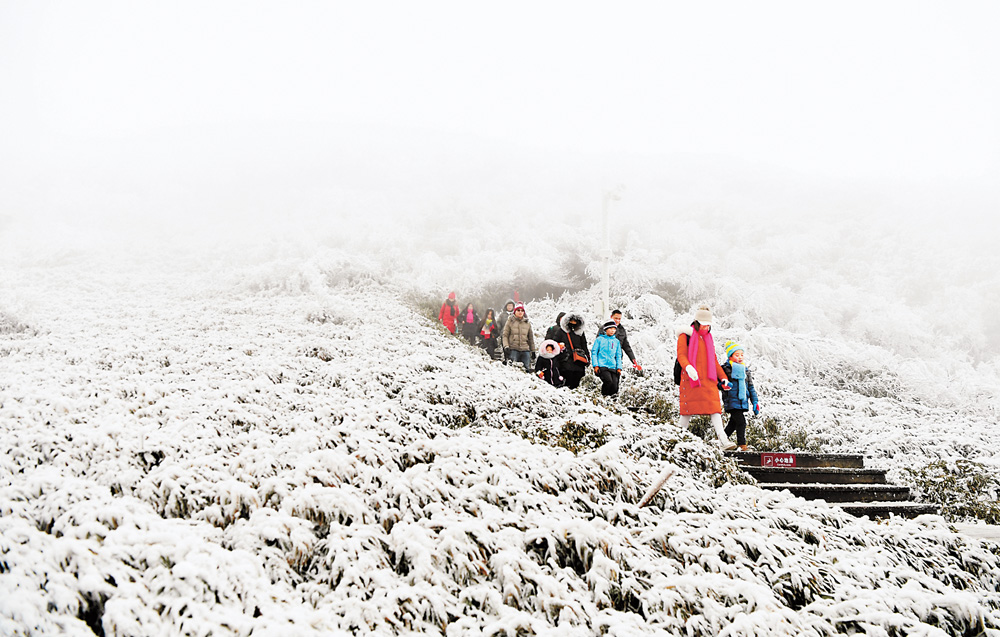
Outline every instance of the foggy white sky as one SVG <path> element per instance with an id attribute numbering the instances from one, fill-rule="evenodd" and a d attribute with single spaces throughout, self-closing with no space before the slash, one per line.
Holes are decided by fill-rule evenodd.
<path id="1" fill-rule="evenodd" d="M 1 2 L 0 7 L 0 215 L 109 215 L 137 220 L 194 213 L 257 216 L 411 205 L 422 213 L 461 198 L 501 201 L 501 205 L 578 206 L 601 189 L 624 181 L 631 196 L 620 204 L 656 208 L 656 187 L 692 179 L 723 186 L 735 174 L 775 186 L 773 191 L 815 183 L 862 185 L 889 198 L 919 189 L 943 201 L 953 197 L 996 211 L 1000 153 L 1000 2 L 626 3 L 308 2 Z"/>

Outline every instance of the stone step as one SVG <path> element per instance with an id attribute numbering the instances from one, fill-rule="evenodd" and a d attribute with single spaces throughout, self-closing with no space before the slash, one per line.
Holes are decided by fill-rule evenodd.
<path id="1" fill-rule="evenodd" d="M 829 454 L 801 452 L 750 452 L 732 451 L 725 454 L 736 460 L 742 469 L 756 479 L 761 488 L 772 490 L 786 490 L 797 496 L 809 499 L 819 499 L 838 505 L 847 512 L 859 517 L 884 518 L 892 515 L 910 518 L 925 514 L 939 514 L 941 510 L 936 505 L 912 502 L 910 488 L 886 483 L 885 470 L 864 468 L 864 457 L 860 454 Z"/>
<path id="2" fill-rule="evenodd" d="M 866 516 L 872 519 L 888 518 L 892 515 L 901 517 L 912 518 L 926 514 L 939 515 L 941 510 L 936 505 L 916 502 L 844 502 L 837 505 L 846 512 L 858 517 Z"/>
<path id="3" fill-rule="evenodd" d="M 784 468 L 749 466 L 743 466 L 743 470 L 751 475 L 760 483 L 814 483 L 837 484 L 886 484 L 885 470 L 875 469 L 827 467 L 804 467 Z"/>
<path id="4" fill-rule="evenodd" d="M 788 490 L 794 495 L 808 499 L 822 499 L 829 503 L 858 502 L 892 502 L 909 501 L 911 493 L 909 487 L 884 484 L 809 484 L 785 482 L 783 483 L 763 483 L 759 485 L 762 489 L 777 490 Z"/>
<path id="5" fill-rule="evenodd" d="M 864 456 L 860 454 L 829 454 L 802 452 L 770 452 L 748 451 L 729 451 L 724 454 L 733 458 L 742 465 L 749 466 L 780 467 L 797 467 L 801 468 L 816 467 L 864 468 Z"/>

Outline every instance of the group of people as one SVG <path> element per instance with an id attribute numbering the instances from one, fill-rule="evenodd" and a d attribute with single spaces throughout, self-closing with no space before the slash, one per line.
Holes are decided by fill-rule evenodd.
<path id="1" fill-rule="evenodd" d="M 556 317 L 555 323 L 546 330 L 544 338 L 536 349 L 534 330 L 523 305 L 510 298 L 498 314 L 490 307 L 481 318 L 471 303 L 460 309 L 453 291 L 442 305 L 438 315 L 439 320 L 453 334 L 460 334 L 472 345 L 480 345 L 494 360 L 502 358 L 505 363 L 522 365 L 527 372 L 534 373 L 553 386 L 577 388 L 589 368 L 602 380 L 602 394 L 608 396 L 617 394 L 624 356 L 628 357 L 635 369 L 642 370 L 630 345 L 625 328 L 621 324 L 622 313 L 617 309 L 612 312 L 608 321 L 602 326 L 591 348 L 584 330 L 584 318 L 578 313 L 560 312 Z"/>
<path id="2" fill-rule="evenodd" d="M 490 307 L 481 318 L 471 303 L 460 310 L 453 291 L 441 306 L 438 318 L 453 335 L 460 333 L 472 346 L 479 345 L 495 360 L 502 358 L 506 364 L 521 364 L 526 371 L 557 387 L 577 388 L 589 368 L 601 381 L 602 396 L 614 396 L 618 393 L 625 355 L 637 371 L 643 370 L 630 345 L 620 310 L 613 310 L 590 346 L 585 333 L 583 316 L 574 312 L 560 312 L 536 350 L 534 332 L 523 305 L 510 298 L 498 314 Z M 711 332 L 712 316 L 710 309 L 703 305 L 696 312 L 692 324 L 678 333 L 675 381 L 679 384 L 681 425 L 687 427 L 693 415 L 709 415 L 724 450 L 747 449 L 745 413 L 751 411 L 759 415 L 760 405 L 750 372 L 745 363 L 743 347 L 731 340 L 725 343 L 726 363 L 719 365 Z M 721 414 L 723 407 L 730 415 L 728 427 L 723 427 Z M 732 443 L 728 437 L 737 433 L 737 443 Z"/>

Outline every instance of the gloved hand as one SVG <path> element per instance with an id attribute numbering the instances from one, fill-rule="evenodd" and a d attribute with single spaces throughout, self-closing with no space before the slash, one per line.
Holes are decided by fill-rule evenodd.
<path id="1" fill-rule="evenodd" d="M 537 374 L 538 377 L 544 379 L 544 371 L 538 371 Z"/>
<path id="2" fill-rule="evenodd" d="M 754 415 L 759 415 L 761 410 L 761 407 L 759 402 L 753 405 L 753 411 Z"/>
<path id="3" fill-rule="evenodd" d="M 633 361 L 633 368 L 637 371 L 643 371 L 643 369 L 639 363 L 638 361 Z"/>
<path id="4" fill-rule="evenodd" d="M 600 371 L 600 368 L 595 366 L 593 369 L 595 375 L 599 375 Z"/>
<path id="5" fill-rule="evenodd" d="M 694 381 L 698 381 L 698 374 L 695 368 L 691 365 L 687 365 L 685 370 L 690 380 Z"/>
<path id="6" fill-rule="evenodd" d="M 725 391 L 730 391 L 732 387 L 728 380 L 721 380 L 720 382 L 721 388 Z"/>
<path id="7" fill-rule="evenodd" d="M 505 359 L 508 359 L 510 356 L 510 348 L 504 346 L 503 350 L 503 354 Z"/>

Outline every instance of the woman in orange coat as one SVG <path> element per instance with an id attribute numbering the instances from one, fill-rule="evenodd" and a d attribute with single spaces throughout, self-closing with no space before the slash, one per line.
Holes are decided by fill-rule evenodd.
<path id="1" fill-rule="evenodd" d="M 719 444 L 725 450 L 735 449 L 736 445 L 730 442 L 724 431 L 721 415 L 722 410 L 719 386 L 728 390 L 729 382 L 724 371 L 717 361 L 714 343 L 711 333 L 712 315 L 707 306 L 702 306 L 695 312 L 695 318 L 690 327 L 682 329 L 678 335 L 677 348 L 677 359 L 682 369 L 680 387 L 680 426 L 686 428 L 689 424 L 692 415 L 709 415 L 719 438 Z"/>

